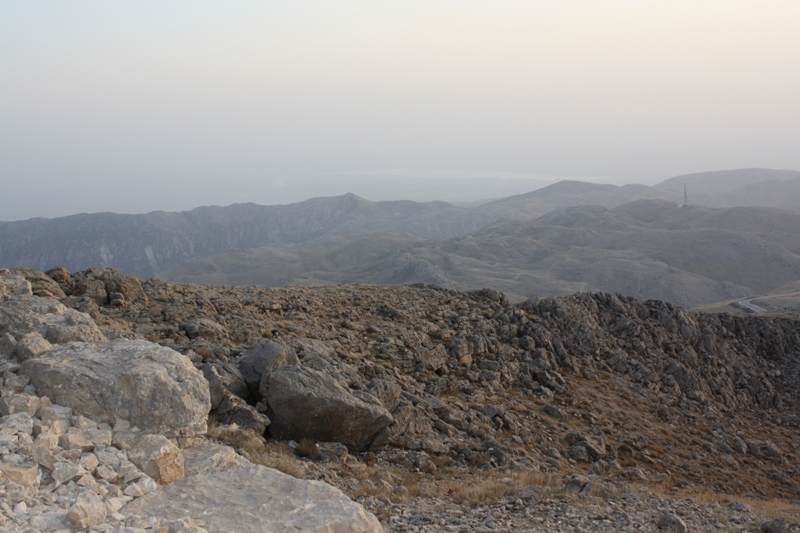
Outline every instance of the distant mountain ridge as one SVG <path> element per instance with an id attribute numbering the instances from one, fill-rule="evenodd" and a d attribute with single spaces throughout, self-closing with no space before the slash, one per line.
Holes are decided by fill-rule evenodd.
<path id="1" fill-rule="evenodd" d="M 179 213 L 157 212 L 139 215 L 104 213 L 0 223 L 0 267 L 28 267 L 43 271 L 59 264 L 72 271 L 95 267 L 110 267 L 145 278 L 157 275 L 173 280 L 226 284 L 309 284 L 351 282 L 404 283 L 418 281 L 462 288 L 489 286 L 520 296 L 560 295 L 579 290 L 620 292 L 640 298 L 658 298 L 689 306 L 764 291 L 797 277 L 795 235 L 800 232 L 792 212 L 767 209 L 705 209 L 701 202 L 738 205 L 737 201 L 796 208 L 800 203 L 800 172 L 743 169 L 674 177 L 654 187 L 563 181 L 540 189 L 467 208 L 440 202 L 385 201 L 376 203 L 351 194 L 276 206 L 263 206 L 252 203 L 203 207 Z M 692 208 L 678 210 L 686 182 Z"/>
<path id="2" fill-rule="evenodd" d="M 72 270 L 98 266 L 110 266 L 141 277 L 149 277 L 185 261 L 233 249 L 308 244 L 330 236 L 390 231 L 401 235 L 446 238 L 476 230 L 490 222 L 487 218 L 443 202 L 418 203 L 409 201 L 371 202 L 350 194 L 338 197 L 313 199 L 284 206 L 261 206 L 254 204 L 236 204 L 225 207 L 203 207 L 180 213 L 154 212 L 142 215 L 121 215 L 110 213 L 84 214 L 54 219 L 33 219 L 25 221 L 0 223 L 0 264 L 27 267 L 43 270 L 59 265 Z"/>
<path id="3" fill-rule="evenodd" d="M 563 295 L 579 291 L 617 292 L 643 299 L 661 299 L 689 307 L 754 294 L 800 278 L 800 212 L 754 207 L 718 209 L 696 207 L 680 208 L 667 201 L 640 200 L 610 209 L 599 206 L 564 207 L 534 220 L 501 220 L 468 235 L 444 241 L 388 235 L 343 236 L 327 243 L 281 251 L 250 252 L 236 251 L 188 262 L 162 274 L 166 279 L 184 282 L 222 284 L 308 285 L 355 282 L 400 284 L 420 282 L 455 288 L 493 287 L 517 298 Z"/>

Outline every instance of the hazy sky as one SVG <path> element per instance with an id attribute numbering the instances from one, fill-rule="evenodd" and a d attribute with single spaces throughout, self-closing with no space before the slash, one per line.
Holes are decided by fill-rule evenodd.
<path id="1" fill-rule="evenodd" d="M 331 184 L 336 176 L 397 174 L 444 176 L 594 176 L 608 180 L 651 183 L 681 173 L 743 167 L 800 168 L 800 2 L 796 0 L 583 0 L 471 1 L 467 0 L 343 1 L 70 1 L 0 0 L 0 221 L 92 211 L 140 212 L 249 201 L 269 204 L 274 184 L 290 185 L 298 176 L 323 175 Z"/>

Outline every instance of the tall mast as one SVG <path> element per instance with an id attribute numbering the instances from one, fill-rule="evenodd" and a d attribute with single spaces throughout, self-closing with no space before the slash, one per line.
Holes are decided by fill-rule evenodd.
<path id="1" fill-rule="evenodd" d="M 684 182 L 684 195 L 683 204 L 684 206 L 688 206 L 688 197 L 686 185 L 686 182 Z"/>

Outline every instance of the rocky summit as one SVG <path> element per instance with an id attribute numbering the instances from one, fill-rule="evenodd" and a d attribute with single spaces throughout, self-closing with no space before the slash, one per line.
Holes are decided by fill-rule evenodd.
<path id="1" fill-rule="evenodd" d="M 465 292 L 428 286 L 229 287 L 142 281 L 106 268 L 71 273 L 59 267 L 44 273 L 26 269 L 0 271 L 0 415 L 0 530 L 129 532 L 274 531 L 797 531 L 800 514 L 800 320 L 774 314 L 738 315 L 693 313 L 664 302 L 595 292 L 511 304 L 502 293 L 489 289 Z"/>

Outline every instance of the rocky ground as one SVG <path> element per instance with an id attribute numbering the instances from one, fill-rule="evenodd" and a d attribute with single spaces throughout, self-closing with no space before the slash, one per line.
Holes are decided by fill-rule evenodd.
<path id="1" fill-rule="evenodd" d="M 88 314 L 106 339 L 147 340 L 183 354 L 209 383 L 212 426 L 209 435 L 236 448 L 247 460 L 278 468 L 300 478 L 322 480 L 336 486 L 379 517 L 386 531 L 648 531 L 658 529 L 681 531 L 776 531 L 798 529 L 800 426 L 797 397 L 800 392 L 800 321 L 787 317 L 693 314 L 660 301 L 644 302 L 609 294 L 579 294 L 512 305 L 497 291 L 460 292 L 425 286 L 347 286 L 275 289 L 168 284 L 155 279 L 142 282 L 108 269 L 71 273 L 56 268 L 46 274 L 20 270 L 35 292 Z M 42 352 L 28 339 L 34 360 Z"/>

